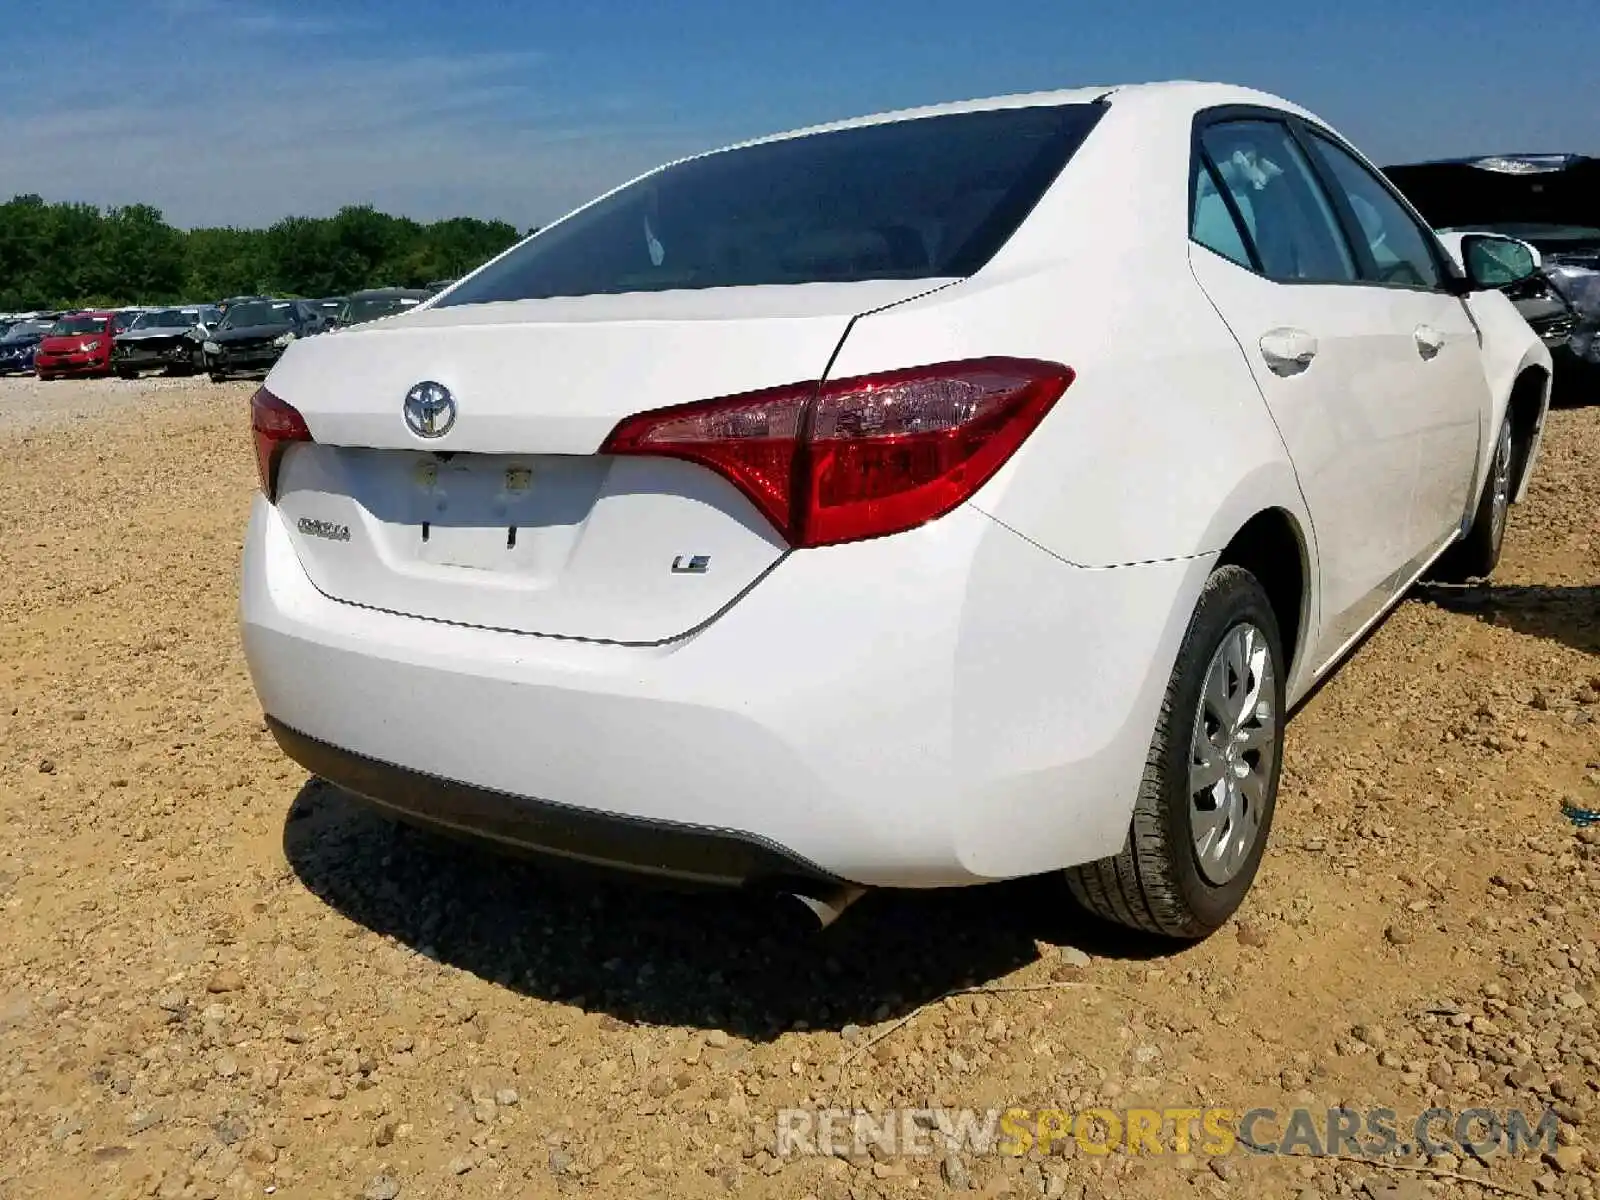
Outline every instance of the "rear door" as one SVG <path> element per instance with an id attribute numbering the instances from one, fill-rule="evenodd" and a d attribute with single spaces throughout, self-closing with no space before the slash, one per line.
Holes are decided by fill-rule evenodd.
<path id="1" fill-rule="evenodd" d="M 1436 238 L 1373 170 L 1327 133 L 1302 125 L 1301 134 L 1349 231 L 1367 289 L 1386 303 L 1392 315 L 1397 356 L 1408 364 L 1412 381 L 1401 410 L 1419 446 L 1412 501 L 1408 561 L 1429 554 L 1460 529 L 1467 514 L 1480 441 L 1491 432 L 1484 428 L 1491 406 L 1476 328 L 1462 300 L 1446 288 L 1448 265 Z"/>
<path id="2" fill-rule="evenodd" d="M 1203 120 L 1197 130 L 1193 174 L 1191 262 L 1195 277 L 1238 339 L 1294 463 L 1313 524 L 1321 570 L 1322 618 L 1317 657 L 1330 653 L 1377 613 L 1392 592 L 1408 558 L 1410 512 L 1418 446 L 1406 406 L 1416 352 L 1395 339 L 1396 318 L 1389 293 L 1360 286 L 1360 266 L 1331 204 L 1284 119 L 1254 111 Z"/>

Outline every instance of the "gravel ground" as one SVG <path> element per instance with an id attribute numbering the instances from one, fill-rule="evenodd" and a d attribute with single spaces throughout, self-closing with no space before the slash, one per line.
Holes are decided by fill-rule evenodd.
<path id="1" fill-rule="evenodd" d="M 1554 412 L 1532 500 L 1515 512 L 1496 586 L 1410 598 L 1291 724 L 1276 836 L 1242 919 L 1202 945 L 1178 951 L 1095 927 L 1045 882 L 931 896 L 871 895 L 825 934 L 809 934 L 782 905 L 726 896 L 671 896 L 551 873 L 383 823 L 285 761 L 263 729 L 235 636 L 235 577 L 253 471 L 246 430 L 247 383 L 0 381 L 0 1133 L 0 1198 L 607 1196 L 907 1197 L 969 1186 L 993 1196 L 1292 1197 L 1541 1194 L 1594 1198 L 1600 1186 L 1600 833 L 1563 819 L 1562 802 L 1600 809 L 1600 407 Z M 1091 1154 L 1068 1141 L 1049 1157 L 773 1157 L 775 1113 L 791 1106 L 1312 1107 L 1341 1103 L 1417 1113 L 1430 1106 L 1556 1109 L 1562 1128 L 1552 1155 L 1405 1157 L 1378 1164 L 1297 1157 Z"/>

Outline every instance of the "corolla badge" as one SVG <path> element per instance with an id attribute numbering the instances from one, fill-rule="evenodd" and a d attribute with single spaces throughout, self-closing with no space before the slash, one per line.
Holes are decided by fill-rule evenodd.
<path id="1" fill-rule="evenodd" d="M 413 433 L 422 438 L 439 438 L 452 428 L 457 416 L 457 405 L 450 390 L 443 385 L 432 381 L 423 381 L 413 386 L 405 397 L 403 411 L 406 423 Z"/>

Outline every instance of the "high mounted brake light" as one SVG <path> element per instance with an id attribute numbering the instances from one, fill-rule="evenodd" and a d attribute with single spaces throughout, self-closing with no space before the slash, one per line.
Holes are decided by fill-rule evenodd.
<path id="1" fill-rule="evenodd" d="M 269 502 L 275 502 L 278 471 L 284 449 L 289 443 L 313 441 L 302 415 L 294 408 L 262 386 L 251 397 L 251 420 L 260 485 Z"/>
<path id="2" fill-rule="evenodd" d="M 970 498 L 1013 454 L 1074 380 L 1072 368 L 1049 362 L 1007 358 L 990 358 L 938 364 L 835 381 L 797 384 L 642 413 L 622 421 L 603 444 L 602 454 L 677 457 L 714 469 L 741 489 L 795 547 L 816 547 L 897 533 L 938 518 Z"/>

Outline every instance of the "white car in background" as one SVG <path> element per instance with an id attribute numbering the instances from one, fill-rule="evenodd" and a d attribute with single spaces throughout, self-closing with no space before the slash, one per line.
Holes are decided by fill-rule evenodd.
<path id="1" fill-rule="evenodd" d="M 1254 877 L 1274 811 L 1285 716 L 1424 572 L 1486 576 L 1498 558 L 1508 504 L 1525 494 L 1548 404 L 1550 355 L 1501 292 L 1508 242 L 1463 238 L 1460 270 L 1411 207 L 1327 124 L 1281 99 L 1225 85 L 1170 83 L 1026 95 L 895 113 L 770 138 L 667 165 L 576 210 L 408 314 L 291 346 L 252 403 L 261 485 L 247 532 L 241 606 L 244 649 L 269 725 L 291 758 L 397 816 L 551 854 L 680 880 L 772 887 L 804 897 L 827 921 L 864 888 L 955 886 L 1058 871 L 1085 905 L 1108 918 L 1179 939 L 1206 936 L 1234 912 Z"/>

